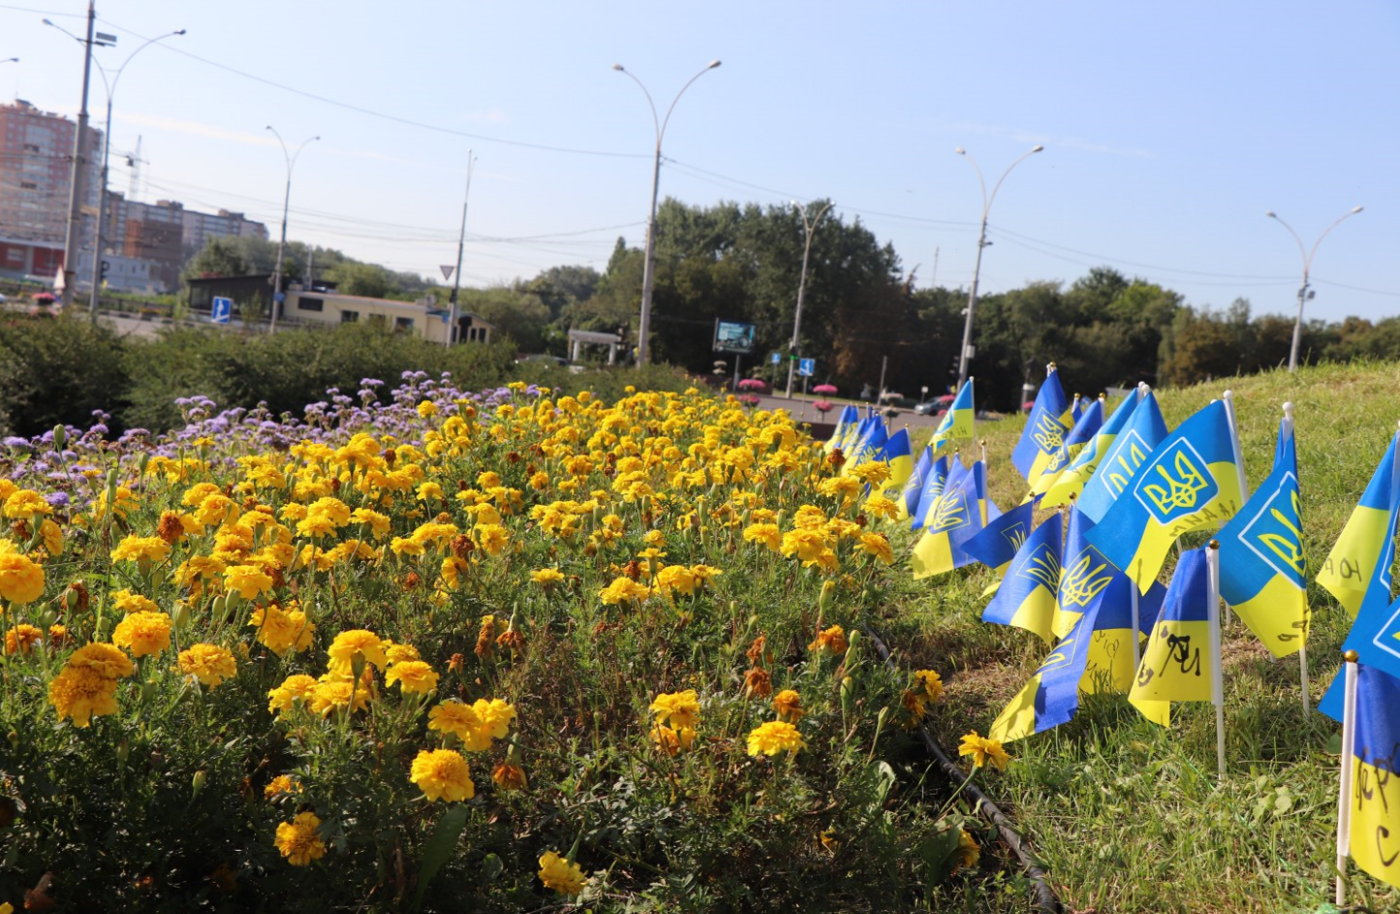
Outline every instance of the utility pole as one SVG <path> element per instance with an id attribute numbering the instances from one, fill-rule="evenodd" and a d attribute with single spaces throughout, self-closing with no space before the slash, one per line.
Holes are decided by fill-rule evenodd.
<path id="1" fill-rule="evenodd" d="M 449 311 L 449 323 L 445 337 L 445 348 L 453 343 L 458 331 L 459 312 L 458 307 L 460 283 L 464 251 L 465 231 L 467 220 L 471 181 L 474 163 L 476 159 L 471 149 L 468 149 L 468 164 L 457 259 L 453 280 L 453 287 L 450 298 Z"/>
<path id="2" fill-rule="evenodd" d="M 84 198 L 87 158 L 85 154 L 89 119 L 88 104 L 95 19 L 95 0 L 89 0 L 86 37 L 82 42 L 84 46 L 84 66 L 80 109 L 77 120 L 71 169 L 69 213 L 65 236 L 63 271 L 64 284 L 61 293 L 61 305 L 65 308 L 71 303 L 76 283 L 76 261 L 81 242 L 82 204 Z M 100 257 L 100 252 L 94 251 L 94 257 Z"/>

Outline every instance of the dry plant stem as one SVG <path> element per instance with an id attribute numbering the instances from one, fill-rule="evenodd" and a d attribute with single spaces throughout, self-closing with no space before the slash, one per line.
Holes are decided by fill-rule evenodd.
<path id="1" fill-rule="evenodd" d="M 1050 885 L 1045 870 L 1034 861 L 1021 836 L 1015 830 L 1011 821 L 990 799 L 954 762 L 932 737 L 921 722 L 917 728 L 925 747 L 956 785 L 959 792 L 965 791 L 973 800 L 974 808 L 996 826 L 1002 840 L 1015 854 L 1033 885 L 1037 910 L 1045 914 L 1063 914 L 1063 908 Z M 888 648 L 876 632 L 867 624 L 861 627 L 873 642 L 885 663 L 892 670 L 896 669 Z"/>

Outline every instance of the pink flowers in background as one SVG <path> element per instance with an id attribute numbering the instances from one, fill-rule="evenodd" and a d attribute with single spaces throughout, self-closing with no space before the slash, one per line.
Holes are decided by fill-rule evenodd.
<path id="1" fill-rule="evenodd" d="M 766 382 L 760 379 L 752 378 L 740 380 L 738 384 L 739 389 L 747 391 L 755 391 L 760 393 L 764 393 L 768 392 L 768 386 Z"/>
<path id="2" fill-rule="evenodd" d="M 743 394 L 738 397 L 739 402 L 748 407 L 757 407 L 761 401 L 759 397 L 751 394 Z"/>
<path id="3" fill-rule="evenodd" d="M 820 400 L 813 403 L 813 406 L 816 410 L 824 415 L 834 408 L 834 404 L 826 400 Z M 822 385 L 826 387 L 830 385 Z"/>
<path id="4" fill-rule="evenodd" d="M 819 395 L 833 395 L 837 393 L 838 389 L 835 385 L 827 384 L 821 384 L 813 387 L 812 391 Z M 830 404 L 828 404 L 828 409 L 830 408 Z"/>

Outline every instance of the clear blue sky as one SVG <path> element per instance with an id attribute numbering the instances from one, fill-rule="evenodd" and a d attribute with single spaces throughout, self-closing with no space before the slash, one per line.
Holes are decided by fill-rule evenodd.
<path id="1" fill-rule="evenodd" d="M 106 0 L 98 5 L 99 29 L 120 35 L 118 48 L 97 50 L 99 61 L 116 68 L 144 38 L 185 27 L 189 34 L 145 49 L 126 69 L 115 94 L 114 151 L 143 150 L 141 199 L 176 198 L 194 208 L 243 210 L 278 232 L 285 167 L 267 123 L 294 144 L 319 134 L 297 162 L 289 236 L 425 275 L 454 260 L 468 148 L 476 151 L 464 276 L 469 286 L 503 282 L 555 264 L 584 263 L 602 269 L 617 236 L 642 244 L 655 132 L 638 86 L 610 66 L 618 61 L 645 82 L 662 111 L 679 88 L 712 58 L 724 61 L 685 92 L 665 136 L 661 192 L 699 206 L 729 199 L 774 204 L 829 196 L 845 219 L 860 218 L 927 285 L 966 286 L 971 280 L 981 202 L 975 171 L 954 149 L 966 146 L 992 185 L 1005 167 L 1037 142 L 1047 148 L 1011 173 L 992 209 L 982 288 L 996 292 L 1036 280 L 1072 281 L 1099 264 L 1179 290 L 1191 304 L 1221 307 L 1246 296 L 1257 312 L 1291 313 L 1303 263 L 1296 243 L 1265 211 L 1276 210 L 1310 245 L 1331 222 L 1356 204 L 1367 208 L 1329 234 L 1315 258 L 1309 317 L 1383 317 L 1400 312 L 1400 111 L 1400 4 L 1395 0 L 1240 2 L 771 2 L 378 2 Z M 0 58 L 20 56 L 20 64 L 0 64 L 0 99 L 22 98 L 50 111 L 77 111 L 82 48 L 40 19 L 82 31 L 83 0 L 0 0 Z M 104 91 L 94 75 L 93 123 L 101 122 Z M 113 187 L 126 191 L 130 175 L 114 156 Z"/>

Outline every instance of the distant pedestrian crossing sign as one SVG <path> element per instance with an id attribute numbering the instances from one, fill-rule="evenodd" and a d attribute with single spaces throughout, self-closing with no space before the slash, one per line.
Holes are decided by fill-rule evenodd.
<path id="1" fill-rule="evenodd" d="M 803 377 L 812 377 L 815 373 L 815 358 L 805 358 L 799 360 L 797 374 Z"/>
<path id="2" fill-rule="evenodd" d="M 233 302 L 231 298 L 223 297 L 214 297 L 212 301 L 211 318 L 212 322 L 226 324 L 230 322 Z"/>
<path id="3" fill-rule="evenodd" d="M 770 357 L 771 364 L 776 365 L 781 364 L 781 355 L 777 352 L 773 352 Z"/>

